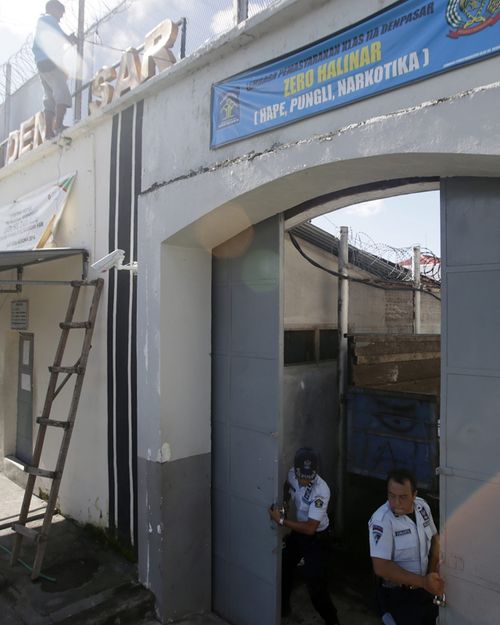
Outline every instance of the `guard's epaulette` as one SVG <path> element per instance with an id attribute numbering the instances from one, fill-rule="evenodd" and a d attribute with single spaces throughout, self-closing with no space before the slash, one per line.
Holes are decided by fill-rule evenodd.
<path id="1" fill-rule="evenodd" d="M 424 505 L 423 505 L 419 502 L 418 502 L 416 507 L 424 522 L 424 526 L 430 524 L 430 520 L 429 515 Z"/>
<path id="2" fill-rule="evenodd" d="M 370 520 L 370 523 L 379 522 L 383 521 L 383 520 L 390 510 L 390 508 L 385 506 L 385 504 L 382 506 L 374 512 Z"/>

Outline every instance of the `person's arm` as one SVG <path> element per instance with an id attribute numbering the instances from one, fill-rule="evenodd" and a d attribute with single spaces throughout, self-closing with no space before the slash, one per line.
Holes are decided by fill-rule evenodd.
<path id="1" fill-rule="evenodd" d="M 431 540 L 431 545 L 429 555 L 428 572 L 433 572 L 438 573 L 439 567 L 439 561 L 440 541 L 439 534 L 436 533 Z"/>
<path id="2" fill-rule="evenodd" d="M 290 529 L 296 532 L 308 535 L 313 535 L 315 534 L 320 522 L 313 519 L 309 519 L 306 521 L 294 521 L 287 519 L 282 519 L 280 513 L 279 508 L 271 507 L 269 510 L 269 517 L 277 524 Z"/>
<path id="3" fill-rule="evenodd" d="M 441 595 L 444 591 L 444 582 L 437 572 L 430 572 L 425 575 L 419 575 L 406 570 L 402 568 L 393 561 L 375 557 L 372 557 L 373 568 L 376 575 L 395 584 L 410 586 L 421 588 L 434 595 Z"/>
<path id="4" fill-rule="evenodd" d="M 283 505 L 286 511 L 288 510 L 291 497 L 291 486 L 288 480 L 285 480 L 283 487 Z"/>
<path id="5" fill-rule="evenodd" d="M 68 34 L 64 31 L 59 23 L 54 19 L 55 20 L 51 20 L 51 27 L 56 31 L 63 37 L 72 45 L 74 45 L 78 42 L 78 38 L 77 37 L 74 33 Z"/>

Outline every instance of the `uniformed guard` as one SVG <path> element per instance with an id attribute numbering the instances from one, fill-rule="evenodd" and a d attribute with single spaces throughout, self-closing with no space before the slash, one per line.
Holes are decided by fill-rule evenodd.
<path id="1" fill-rule="evenodd" d="M 292 530 L 286 537 L 282 557 L 282 616 L 287 616 L 290 611 L 290 598 L 294 571 L 300 560 L 304 559 L 303 571 L 313 606 L 324 620 L 326 625 L 339 625 L 336 609 L 329 595 L 327 583 L 327 569 L 329 549 L 329 521 L 327 510 L 330 497 L 330 490 L 327 484 L 317 473 L 318 457 L 311 448 L 301 448 L 295 453 L 294 466 L 288 471 L 288 478 L 285 484 L 285 508 L 271 506 L 269 513 L 271 519 L 279 525 Z M 285 510 L 291 497 L 295 505 L 296 521 L 286 518 Z"/>
<path id="2" fill-rule="evenodd" d="M 414 476 L 406 469 L 395 469 L 388 474 L 387 481 L 388 501 L 375 512 L 369 522 L 369 532 L 370 552 L 375 573 L 380 579 L 380 585 L 378 589 L 378 601 L 383 622 L 399 625 L 435 625 L 438 609 L 433 602 L 433 596 L 442 596 L 444 591 L 444 582 L 438 573 L 439 555 L 439 536 L 428 504 L 421 498 L 417 497 L 416 482 Z"/>

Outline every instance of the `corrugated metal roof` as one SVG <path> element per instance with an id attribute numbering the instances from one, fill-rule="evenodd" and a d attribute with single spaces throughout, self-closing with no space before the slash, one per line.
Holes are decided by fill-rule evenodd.
<path id="1" fill-rule="evenodd" d="M 403 282 L 408 282 L 411 278 L 411 271 L 387 260 L 360 249 L 349 244 L 349 262 L 353 265 L 359 268 L 385 280 L 395 280 Z M 291 229 L 290 232 L 296 236 L 312 244 L 321 249 L 338 256 L 339 242 L 338 238 L 308 222 L 305 222 Z"/>

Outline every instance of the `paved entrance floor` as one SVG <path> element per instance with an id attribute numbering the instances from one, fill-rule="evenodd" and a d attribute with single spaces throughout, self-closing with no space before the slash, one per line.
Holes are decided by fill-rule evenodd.
<path id="1" fill-rule="evenodd" d="M 374 591 L 370 565 L 365 558 L 359 557 L 355 558 L 338 545 L 333 548 L 331 559 L 330 593 L 337 610 L 341 625 L 381 625 L 381 620 L 375 615 L 373 595 Z M 295 586 L 291 598 L 291 614 L 287 619 L 283 619 L 283 625 L 323 625 L 323 621 L 312 607 L 305 583 L 300 579 L 300 567 L 298 567 Z"/>
<path id="2" fill-rule="evenodd" d="M 21 559 L 25 564 L 10 566 L 9 555 L 15 535 L 9 526 L 18 518 L 24 490 L 0 473 L 0 528 L 0 574 L 0 624 L 6 625 L 158 625 L 153 612 L 153 598 L 150 592 L 137 583 L 137 573 L 135 565 L 116 553 L 103 538 L 80 527 L 61 516 L 55 515 L 42 571 L 46 576 L 32 583 L 28 567 L 33 563 L 34 545 L 24 538 Z M 345 582 L 346 576 L 341 572 L 346 568 L 345 563 L 333 561 L 332 594 L 338 609 L 342 625 L 381 625 L 370 610 L 369 603 L 362 589 Z M 299 580 L 292 597 L 292 614 L 282 625 L 321 625 L 321 620 L 312 608 L 305 586 Z M 212 614 L 186 619 L 181 625 L 228 625 Z M 43 512 L 46 503 L 34 496 L 30 515 Z M 29 524 L 35 528 L 41 525 L 40 519 Z"/>
<path id="3" fill-rule="evenodd" d="M 59 515 L 54 516 L 42 570 L 43 576 L 33 583 L 28 569 L 34 559 L 35 545 L 25 537 L 19 562 L 14 566 L 10 566 L 10 554 L 15 534 L 9 527 L 17 518 L 20 510 L 24 491 L 0 472 L 0 570 L 0 625 L 101 625 L 108 624 L 143 623 L 153 617 L 153 595 L 138 583 L 135 565 L 112 550 L 107 542 L 98 534 L 87 531 Z M 34 496 L 30 515 L 44 511 L 45 503 Z M 41 526 L 42 520 L 30 522 L 29 527 L 37 528 Z"/>

